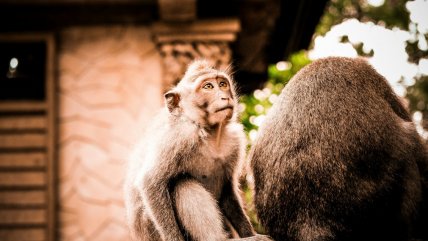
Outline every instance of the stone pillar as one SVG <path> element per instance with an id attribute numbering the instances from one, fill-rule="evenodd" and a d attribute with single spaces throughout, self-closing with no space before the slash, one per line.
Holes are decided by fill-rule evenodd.
<path id="1" fill-rule="evenodd" d="M 204 58 L 210 61 L 218 68 L 226 68 L 231 64 L 232 54 L 230 47 L 230 43 L 236 40 L 236 34 L 240 29 L 239 19 L 231 19 L 229 20 L 202 20 L 188 23 L 157 23 L 152 26 L 152 30 L 157 48 L 162 58 L 163 70 L 163 80 L 164 90 L 166 90 L 178 82 L 186 70 L 188 64 L 193 60 L 199 58 Z"/>
<path id="2" fill-rule="evenodd" d="M 161 59 L 152 40 L 151 32 L 147 27 L 125 26 L 99 26 L 95 27 L 76 27 L 65 29 L 60 33 L 58 73 L 59 124 L 59 158 L 58 162 L 59 170 L 59 241 L 129 241 L 123 199 L 123 184 L 128 157 L 139 140 L 143 129 L 152 116 L 154 116 L 162 105 Z"/>

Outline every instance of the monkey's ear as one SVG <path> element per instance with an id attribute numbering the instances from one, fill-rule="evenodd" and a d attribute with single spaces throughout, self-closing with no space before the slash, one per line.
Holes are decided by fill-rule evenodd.
<path id="1" fill-rule="evenodd" d="M 180 95 L 177 93 L 172 91 L 168 91 L 164 96 L 166 104 L 168 109 L 171 113 L 177 108 L 180 101 Z"/>

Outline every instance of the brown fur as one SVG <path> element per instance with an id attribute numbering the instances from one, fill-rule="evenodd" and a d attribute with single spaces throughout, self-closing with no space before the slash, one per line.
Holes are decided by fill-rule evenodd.
<path id="1" fill-rule="evenodd" d="M 237 100 L 231 76 L 226 72 L 213 69 L 207 62 L 197 61 L 191 65 L 180 83 L 165 95 L 166 107 L 155 119 L 147 134 L 130 164 L 125 188 L 129 223 L 135 239 L 147 241 L 180 241 L 184 240 L 203 241 L 222 241 L 230 238 L 224 220 L 228 221 L 241 237 L 252 237 L 244 240 L 269 240 L 263 236 L 256 236 L 243 210 L 238 193 L 238 180 L 240 164 L 244 153 L 245 144 L 242 126 L 236 122 Z M 213 88 L 204 88 L 209 81 Z"/>
<path id="2" fill-rule="evenodd" d="M 250 152 L 250 157 L 255 183 L 255 204 L 259 218 L 271 236 L 276 240 L 408 240 L 414 232 L 413 226 L 422 208 L 422 182 L 426 179 L 419 173 L 426 172 L 427 156 L 426 148 L 417 133 L 409 115 L 384 78 L 363 60 L 333 57 L 316 61 L 302 69 L 287 85 L 269 113 Z"/>

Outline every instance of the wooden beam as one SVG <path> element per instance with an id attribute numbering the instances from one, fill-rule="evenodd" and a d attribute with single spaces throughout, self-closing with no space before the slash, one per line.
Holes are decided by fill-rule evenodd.
<path id="1" fill-rule="evenodd" d="M 232 42 L 236 40 L 236 35 L 240 30 L 240 23 L 238 19 L 217 19 L 215 20 L 201 20 L 189 23 L 173 23 L 158 22 L 153 24 L 151 28 L 155 36 L 156 43 L 160 43 L 178 41 L 190 42 L 195 41 L 206 41 L 211 42 L 215 41 L 228 42 Z"/>
<path id="2" fill-rule="evenodd" d="M 11 229 L 3 230 L 5 229 L 0 229 L 0 236 L 2 240 L 3 241 L 19 241 L 17 240 L 26 241 L 45 241 L 46 239 L 46 233 L 44 228 L 13 228 L 15 229 Z"/>
<path id="3" fill-rule="evenodd" d="M 35 116 L 20 115 L 18 116 L 10 116 L 0 117 L 0 131 L 3 130 L 11 131 L 18 130 L 42 130 L 46 129 L 47 122 L 46 118 L 47 117 L 43 115 Z"/>
<path id="4" fill-rule="evenodd" d="M 0 102 L 0 111 L 3 112 L 27 112 L 31 111 L 32 112 L 41 111 L 45 111 L 46 109 L 46 104 L 45 102 L 27 101 L 3 101 L 5 102 Z"/>
<path id="5" fill-rule="evenodd" d="M 0 172 L 0 186 L 5 187 L 44 187 L 46 183 L 45 172 L 41 171 L 25 171 L 21 172 Z"/>
<path id="6" fill-rule="evenodd" d="M 179 0 L 181 1 L 173 0 L 158 0 L 159 13 L 161 20 L 171 22 L 186 22 L 191 21 L 196 19 L 196 0 Z"/>
<path id="7" fill-rule="evenodd" d="M 0 169 L 3 168 L 41 168 L 45 167 L 46 163 L 46 154 L 43 152 L 31 152 L 19 153 L 21 152 L 16 153 L 12 152 L 13 153 L 0 153 Z"/>
<path id="8" fill-rule="evenodd" d="M 56 45 L 56 40 L 53 34 L 49 34 L 44 37 L 47 44 L 47 49 L 46 74 L 47 120 L 47 138 L 46 142 L 47 152 L 46 184 L 47 214 L 47 241 L 53 241 L 58 240 L 57 233 L 57 197 L 58 196 L 57 191 L 58 190 L 57 177 L 58 170 L 57 166 L 58 154 L 57 150 L 58 124 L 57 120 L 58 116 L 58 95 L 57 93 L 58 89 L 55 73 L 57 66 L 56 51 L 55 53 Z"/>
<path id="9" fill-rule="evenodd" d="M 46 134 L 42 133 L 24 133 L 22 134 L 0 134 L 0 148 L 3 149 L 16 149 L 37 148 L 46 148 Z"/>
<path id="10" fill-rule="evenodd" d="M 11 206 L 15 206 L 42 205 L 46 205 L 46 195 L 44 190 L 37 190 L 21 191 L 17 191 L 10 190 L 6 191 L 0 191 L 0 205 Z"/>
<path id="11" fill-rule="evenodd" d="M 17 210 L 13 209 L 15 210 L 0 210 L 0 225 L 36 225 L 45 224 L 46 222 L 46 210 L 37 210 L 39 209 L 29 210 L 24 209 L 22 210 Z"/>

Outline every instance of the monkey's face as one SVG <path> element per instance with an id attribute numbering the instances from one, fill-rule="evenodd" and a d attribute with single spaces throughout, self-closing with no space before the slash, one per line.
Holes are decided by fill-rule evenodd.
<path id="1" fill-rule="evenodd" d="M 198 105 L 198 107 L 203 109 L 205 113 L 206 117 L 207 124 L 212 126 L 231 119 L 233 115 L 234 107 L 234 100 L 232 95 L 230 82 L 226 79 L 222 77 L 218 77 L 216 78 L 211 78 L 203 80 L 197 88 L 195 92 L 195 101 Z"/>
<path id="2" fill-rule="evenodd" d="M 231 119 L 234 113 L 235 103 L 231 82 L 226 78 L 222 76 L 216 76 L 212 77 L 199 79 L 185 88 L 177 88 L 165 94 L 165 96 L 167 107 L 170 113 L 175 116 L 182 116 L 202 126 L 213 126 Z"/>
<path id="3" fill-rule="evenodd" d="M 166 106 L 172 116 L 186 119 L 198 124 L 199 126 L 208 127 L 214 127 L 219 124 L 230 120 L 235 117 L 235 110 L 237 103 L 235 92 L 232 79 L 228 70 L 218 70 L 214 68 L 205 60 L 199 60 L 190 64 L 184 76 L 175 88 L 165 94 Z"/>

